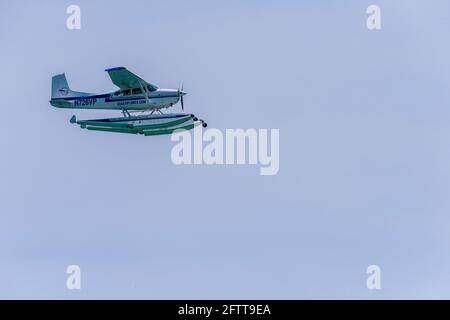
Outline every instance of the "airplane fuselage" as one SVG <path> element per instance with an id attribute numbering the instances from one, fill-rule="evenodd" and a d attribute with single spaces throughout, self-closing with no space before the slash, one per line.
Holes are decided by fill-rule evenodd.
<path id="1" fill-rule="evenodd" d="M 185 94 L 184 92 L 174 89 L 159 89 L 142 93 L 142 89 L 135 89 L 121 90 L 106 94 L 86 94 L 75 96 L 65 96 L 63 91 L 61 97 L 51 99 L 50 104 L 55 107 L 61 108 L 82 109 L 125 110 L 157 110 L 170 107 L 179 102 L 181 96 Z"/>

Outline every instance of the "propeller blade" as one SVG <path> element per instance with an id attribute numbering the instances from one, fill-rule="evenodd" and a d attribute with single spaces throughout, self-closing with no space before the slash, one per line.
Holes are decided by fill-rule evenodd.
<path id="1" fill-rule="evenodd" d="M 181 96 L 181 103 L 182 109 L 184 112 L 184 103 L 183 96 Z"/>

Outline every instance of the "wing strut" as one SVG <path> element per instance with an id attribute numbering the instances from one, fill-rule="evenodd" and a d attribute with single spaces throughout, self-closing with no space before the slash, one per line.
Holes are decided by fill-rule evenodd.
<path id="1" fill-rule="evenodd" d="M 149 88 L 143 86 L 141 81 L 139 81 L 139 84 L 142 91 L 145 95 L 147 105 L 148 104 L 149 106 L 149 98 L 147 89 Z"/>

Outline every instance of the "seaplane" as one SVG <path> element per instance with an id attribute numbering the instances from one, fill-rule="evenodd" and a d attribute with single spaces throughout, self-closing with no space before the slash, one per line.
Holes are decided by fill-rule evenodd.
<path id="1" fill-rule="evenodd" d="M 178 113 L 171 113 L 165 114 L 162 110 L 172 107 L 181 101 L 181 110 L 184 111 L 184 97 L 187 93 L 182 89 L 161 89 L 156 85 L 147 82 L 124 67 L 117 67 L 104 70 L 109 74 L 112 81 L 120 90 L 104 94 L 96 94 L 74 91 L 70 90 L 65 74 L 59 74 L 52 77 L 52 87 L 50 104 L 54 107 L 61 108 L 90 110 L 94 109 L 122 111 L 123 117 L 87 120 L 77 120 L 75 115 L 70 119 L 70 123 L 78 125 L 82 128 L 90 130 L 147 135 L 169 134 L 178 129 L 189 130 L 199 125 L 206 127 L 207 123 L 203 120 L 197 118 L 194 114 Z M 140 113 L 140 116 L 131 114 Z"/>

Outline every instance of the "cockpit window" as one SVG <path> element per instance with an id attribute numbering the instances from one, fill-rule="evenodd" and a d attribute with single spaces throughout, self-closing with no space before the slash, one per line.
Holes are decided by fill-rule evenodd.
<path id="1" fill-rule="evenodd" d="M 135 95 L 142 94 L 142 89 L 140 88 L 133 88 L 135 89 L 131 89 L 119 90 L 117 91 L 112 94 L 113 97 L 121 97 L 131 95 Z M 150 90 L 150 85 L 149 88 Z"/>
<path id="2" fill-rule="evenodd" d="M 149 84 L 147 87 L 149 92 L 152 92 L 157 90 L 158 88 L 154 85 Z"/>
<path id="3" fill-rule="evenodd" d="M 132 89 L 132 94 L 135 95 L 143 93 L 141 92 L 143 91 L 139 88 L 134 88 L 136 89 Z"/>

